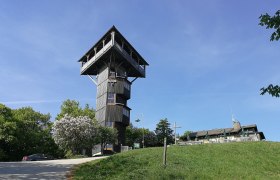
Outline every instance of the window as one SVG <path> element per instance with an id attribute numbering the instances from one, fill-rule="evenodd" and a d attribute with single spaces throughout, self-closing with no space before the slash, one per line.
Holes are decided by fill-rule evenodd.
<path id="1" fill-rule="evenodd" d="M 115 94 L 114 93 L 110 93 L 109 91 L 107 99 L 108 104 L 109 103 L 115 103 Z"/>
<path id="2" fill-rule="evenodd" d="M 126 100 L 120 96 L 117 96 L 116 99 L 116 103 L 118 103 L 126 105 Z"/>
<path id="3" fill-rule="evenodd" d="M 129 117 L 129 110 L 128 110 L 125 108 L 123 108 L 123 115 L 124 115 L 128 117 Z"/>

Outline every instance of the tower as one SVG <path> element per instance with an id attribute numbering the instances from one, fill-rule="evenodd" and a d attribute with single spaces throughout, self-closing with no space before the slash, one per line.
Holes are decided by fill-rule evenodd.
<path id="1" fill-rule="evenodd" d="M 97 86 L 96 109 L 96 119 L 101 125 L 116 128 L 118 132 L 118 140 L 114 147 L 114 151 L 120 151 L 120 146 L 125 144 L 125 130 L 130 122 L 130 109 L 127 104 L 127 102 L 131 96 L 131 84 L 138 78 L 145 78 L 146 67 L 148 64 L 142 57 L 115 27 L 114 25 L 86 54 L 78 61 L 81 63 L 80 75 L 87 75 L 94 81 Z M 91 77 L 96 75 L 97 82 Z"/>

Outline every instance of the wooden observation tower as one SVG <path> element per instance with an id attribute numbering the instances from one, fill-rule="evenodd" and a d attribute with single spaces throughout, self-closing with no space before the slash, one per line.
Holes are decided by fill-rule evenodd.
<path id="1" fill-rule="evenodd" d="M 81 67 L 80 71 L 81 75 L 88 75 L 97 86 L 96 109 L 96 120 L 102 125 L 116 128 L 118 132 L 118 140 L 114 147 L 114 151 L 120 151 L 120 146 L 125 144 L 125 130 L 130 122 L 130 109 L 127 105 L 127 100 L 129 100 L 131 96 L 131 84 L 138 78 L 145 78 L 145 71 L 148 64 L 143 58 L 114 26 L 109 30 L 79 61 L 81 63 Z"/>

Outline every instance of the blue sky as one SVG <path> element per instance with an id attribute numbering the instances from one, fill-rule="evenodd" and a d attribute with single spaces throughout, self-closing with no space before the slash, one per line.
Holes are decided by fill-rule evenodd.
<path id="1" fill-rule="evenodd" d="M 136 80 L 132 87 L 132 98 L 128 104 L 132 109 L 131 114 L 131 122 L 139 117 L 143 119 L 139 125 L 153 130 L 160 119 L 167 117 L 170 123 L 176 122 L 181 128 L 177 130 L 181 135 L 185 130 L 203 130 L 228 127 L 232 127 L 231 114 L 244 125 L 257 124 L 259 130 L 264 132 L 267 140 L 280 141 L 280 99 L 260 95 L 260 88 L 271 83 L 280 84 L 280 50 L 280 42 L 270 42 L 269 38 L 272 31 L 258 25 L 258 17 L 263 13 L 274 14 L 280 7 L 280 1 L 228 0 L 230 1 L 214 0 L 181 1 L 175 0 L 145 1 L 141 0 L 125 1 L 84 1 L 59 1 L 3 0 L 0 6 L 0 76 L 1 80 L 0 91 L 0 102 L 12 108 L 31 106 L 36 110 L 45 113 L 51 113 L 53 120 L 59 112 L 62 101 L 72 99 L 80 101 L 81 105 L 88 103 L 95 108 L 96 87 L 88 77 L 79 75 L 80 64 L 76 61 L 114 24 L 118 29 L 146 60 L 150 65 L 147 70 L 147 78 Z"/>

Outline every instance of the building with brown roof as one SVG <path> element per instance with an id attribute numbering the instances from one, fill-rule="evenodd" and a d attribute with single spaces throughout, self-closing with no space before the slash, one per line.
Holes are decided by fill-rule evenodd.
<path id="1" fill-rule="evenodd" d="M 241 126 L 240 122 L 234 119 L 233 123 L 233 127 L 231 128 L 224 128 L 208 130 L 199 131 L 190 133 L 187 140 L 187 143 L 195 144 L 210 143 L 219 143 L 230 142 L 251 141 L 260 141 L 265 139 L 264 133 L 263 132 L 259 132 L 256 124 L 251 125 Z"/>

